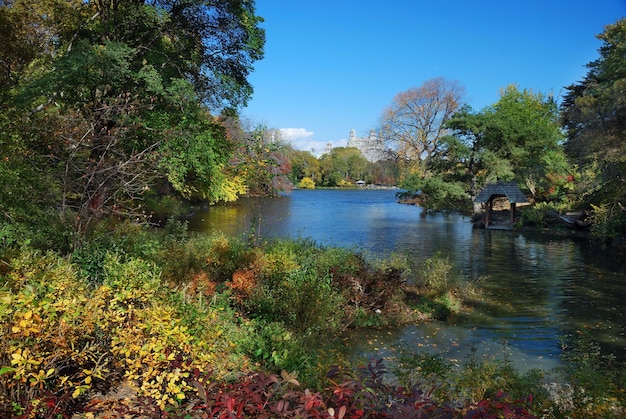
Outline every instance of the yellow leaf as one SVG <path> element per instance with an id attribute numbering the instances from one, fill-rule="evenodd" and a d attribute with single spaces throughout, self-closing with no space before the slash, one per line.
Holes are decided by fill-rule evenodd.
<path id="1" fill-rule="evenodd" d="M 75 390 L 72 395 L 73 398 L 78 398 L 80 396 L 81 392 L 79 388 L 75 389 Z"/>
<path id="2" fill-rule="evenodd" d="M 24 313 L 24 319 L 30 319 L 32 317 L 33 313 L 32 311 L 26 311 L 28 312 Z"/>
<path id="3" fill-rule="evenodd" d="M 15 326 L 12 327 L 12 332 L 14 333 L 18 333 L 22 330 L 19 327 Z"/>
<path id="4" fill-rule="evenodd" d="M 90 384 L 92 380 L 92 376 L 87 376 L 85 379 L 85 383 L 88 384 Z"/>

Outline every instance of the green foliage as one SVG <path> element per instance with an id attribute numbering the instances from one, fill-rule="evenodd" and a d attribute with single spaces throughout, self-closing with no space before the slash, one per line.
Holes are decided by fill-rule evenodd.
<path id="1" fill-rule="evenodd" d="M 409 177 L 403 182 L 401 186 L 406 189 L 415 193 L 419 200 L 421 206 L 426 209 L 439 210 L 443 210 L 452 208 L 459 209 L 466 209 L 470 206 L 469 197 L 463 186 L 460 182 L 448 182 L 439 177 L 432 177 L 424 178 L 420 176 L 414 175 Z"/>
<path id="2" fill-rule="evenodd" d="M 572 386 L 573 391 L 568 396 L 566 413 L 572 414 L 576 417 L 614 417 L 615 413 L 626 409 L 626 398 L 623 391 L 626 380 L 624 373 L 623 364 L 617 363 L 612 355 L 606 355 L 602 353 L 598 344 L 592 337 L 593 328 L 585 326 L 565 339 L 563 359 L 564 360 L 563 371 L 566 383 Z"/>
<path id="3" fill-rule="evenodd" d="M 277 321 L 267 321 L 260 319 L 256 319 L 251 322 L 253 332 L 252 339 L 247 339 L 247 343 L 251 346 L 244 349 L 254 357 L 253 358 L 262 361 L 266 368 L 273 371 L 279 371 L 283 370 L 302 373 L 308 366 L 309 360 L 314 354 L 306 349 L 305 339 L 299 334 L 295 334 L 281 322 Z"/>
<path id="4" fill-rule="evenodd" d="M 440 394 L 448 388 L 447 384 L 452 372 L 452 364 L 444 359 L 441 355 L 424 352 L 413 352 L 409 347 L 400 347 L 397 362 L 392 369 L 393 373 L 398 379 L 401 385 L 408 387 L 417 383 L 425 387 L 430 386 L 436 387 Z"/>
<path id="5" fill-rule="evenodd" d="M 626 184 L 622 181 L 626 176 L 626 151 L 624 137 L 624 121 L 626 110 L 623 91 L 626 84 L 626 60 L 625 49 L 626 19 L 621 18 L 614 23 L 606 26 L 604 32 L 596 36 L 603 43 L 599 49 L 599 58 L 587 64 L 588 71 L 583 80 L 568 87 L 561 106 L 563 117 L 563 124 L 567 134 L 567 141 L 565 146 L 568 156 L 580 166 L 584 188 L 584 202 L 598 206 L 626 201 Z M 625 220 L 614 220 L 624 228 Z"/>
<path id="6" fill-rule="evenodd" d="M 463 306 L 460 294 L 467 294 L 471 292 L 468 287 L 460 282 L 458 276 L 452 273 L 452 266 L 447 258 L 438 253 L 432 257 L 421 262 L 420 265 L 413 269 L 416 273 L 414 282 L 411 286 L 407 287 L 407 291 L 414 296 L 410 300 L 414 309 L 431 318 L 442 319 L 450 318 L 450 316 L 460 312 Z"/>
<path id="7" fill-rule="evenodd" d="M 590 216 L 593 225 L 592 228 L 592 232 L 596 237 L 609 242 L 617 237 L 626 233 L 626 213 L 621 205 L 613 203 L 609 203 L 598 206 L 591 204 L 592 208 L 592 212 Z"/>
<path id="8" fill-rule="evenodd" d="M 561 214 L 565 214 L 570 208 L 571 203 L 567 202 L 540 202 L 530 206 L 525 206 L 520 209 L 521 217 L 520 221 L 522 225 L 530 226 L 539 225 L 545 225 L 547 219 L 552 218 L 556 215 Z"/>
<path id="9" fill-rule="evenodd" d="M 452 136 L 444 139 L 443 151 L 433 163 L 433 171 L 447 182 L 462 182 L 465 190 L 475 197 L 485 183 L 500 180 L 508 181 L 515 180 L 521 184 L 525 184 L 535 198 L 542 199 L 548 196 L 550 190 L 555 188 L 555 180 L 566 178 L 573 170 L 567 162 L 562 147 L 563 136 L 559 124 L 557 108 L 553 98 L 524 89 L 520 91 L 517 87 L 512 85 L 504 89 L 498 102 L 477 113 L 467 106 L 462 108 L 447 122 L 447 127 L 452 130 Z"/>
<path id="10" fill-rule="evenodd" d="M 232 152 L 232 145 L 222 124 L 213 114 L 228 108 L 230 112 L 246 102 L 251 92 L 247 77 L 255 61 L 263 57 L 264 33 L 259 27 L 261 19 L 255 15 L 254 2 L 219 2 L 208 6 L 200 1 L 193 0 L 181 5 L 166 4 L 158 5 L 122 0 L 111 9 L 106 3 L 71 1 L 61 4 L 45 2 L 29 8 L 19 0 L 1 7 L 3 21 L 19 23 L 24 27 L 8 30 L 6 36 L 25 48 L 22 58 L 12 48 L 2 47 L 2 56 L 15 72 L 0 94 L 2 99 L 0 155 L 6 164 L 0 170 L 0 179 L 5 187 L 0 189 L 1 213 L 13 222 L 25 222 L 17 211 L 21 207 L 30 215 L 32 209 L 57 208 L 67 229 L 74 232 L 72 246 L 78 246 L 95 221 L 105 216 L 126 217 L 150 223 L 150 215 L 139 201 L 145 192 L 155 188 L 173 188 L 185 197 L 211 200 L 233 200 L 247 189 L 241 180 L 225 174 Z M 22 206 L 19 196 L 29 196 L 32 202 Z M 215 54 L 214 45 L 221 45 L 220 53 Z M 217 23 L 222 19 L 228 20 L 228 25 Z"/>
<path id="11" fill-rule="evenodd" d="M 368 169 L 369 163 L 357 148 L 339 147 L 335 147 L 330 152 L 321 156 L 319 160 L 321 177 L 321 185 L 330 187 L 341 186 L 342 181 L 348 182 L 348 184 L 364 179 Z"/>
<path id="12" fill-rule="evenodd" d="M 452 266 L 447 257 L 443 257 L 440 253 L 422 262 L 418 274 L 416 281 L 416 285 L 424 288 L 429 295 L 436 296 L 440 296 L 448 292 L 454 284 L 451 277 Z"/>
<path id="13" fill-rule="evenodd" d="M 250 298 L 250 310 L 256 315 L 269 320 L 279 320 L 289 328 L 301 333 L 332 334 L 340 328 L 344 307 L 343 297 L 332 288 L 330 277 L 319 275 L 314 269 L 303 267 L 282 272 L 276 272 L 261 281 L 260 285 Z M 310 303 L 315 300 L 314 306 Z"/>
<path id="14" fill-rule="evenodd" d="M 183 123 L 175 127 L 169 127 L 171 138 L 161 148 L 162 158 L 159 164 L 166 174 L 169 182 L 184 198 L 193 198 L 206 200 L 212 203 L 219 201 L 232 201 L 245 192 L 245 187 L 240 178 L 229 178 L 224 171 L 232 152 L 232 146 L 226 138 L 226 134 L 221 126 L 207 114 L 188 115 Z M 191 118 L 197 119 L 195 123 L 188 123 Z"/>
<path id="15" fill-rule="evenodd" d="M 305 178 L 309 178 L 314 182 L 320 182 L 319 171 L 320 162 L 310 151 L 292 150 L 286 154 L 289 156 L 292 169 L 291 172 L 291 179 L 294 184 L 296 184 Z"/>

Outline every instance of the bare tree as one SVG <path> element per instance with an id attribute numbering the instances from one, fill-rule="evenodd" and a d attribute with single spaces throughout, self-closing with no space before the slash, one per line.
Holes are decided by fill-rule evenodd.
<path id="1" fill-rule="evenodd" d="M 438 77 L 427 81 L 419 87 L 414 87 L 396 95 L 391 104 L 382 114 L 380 132 L 387 148 L 393 151 L 396 155 L 398 160 L 404 161 L 417 168 L 422 174 L 426 173 L 429 161 L 439 152 L 441 139 L 448 134 L 444 124 L 461 105 L 464 97 L 464 88 L 457 82 Z"/>

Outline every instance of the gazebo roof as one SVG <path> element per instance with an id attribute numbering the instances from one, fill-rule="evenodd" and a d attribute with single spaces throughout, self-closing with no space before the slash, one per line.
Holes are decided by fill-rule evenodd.
<path id="1" fill-rule="evenodd" d="M 487 184 L 474 200 L 475 203 L 485 203 L 489 201 L 494 197 L 506 197 L 511 204 L 529 203 L 525 196 L 521 191 L 515 182 L 504 182 L 500 181 L 496 183 Z"/>

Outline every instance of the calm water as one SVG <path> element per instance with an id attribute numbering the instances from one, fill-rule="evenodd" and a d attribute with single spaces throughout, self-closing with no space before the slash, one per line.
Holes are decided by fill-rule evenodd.
<path id="1" fill-rule="evenodd" d="M 355 352 L 366 356 L 379 355 L 392 357 L 398 344 L 417 351 L 436 351 L 459 363 L 470 357 L 487 357 L 510 360 L 520 369 L 539 367 L 548 369 L 558 364 L 562 338 L 584 328 L 591 328 L 604 351 L 626 361 L 626 316 L 623 302 L 626 298 L 626 262 L 622 256 L 589 245 L 586 240 L 560 237 L 538 232 L 486 231 L 472 228 L 468 218 L 459 215 L 429 214 L 416 206 L 397 204 L 394 190 L 298 190 L 279 198 L 242 200 L 236 203 L 214 206 L 196 214 L 189 225 L 192 230 L 210 233 L 220 231 L 230 235 L 248 235 L 260 226 L 262 237 L 307 237 L 322 245 L 354 247 L 370 255 L 386 255 L 396 252 L 407 254 L 418 263 L 438 253 L 448 257 L 461 277 L 475 282 L 486 297 L 471 311 L 457 318 L 453 324 L 435 323 L 390 330 L 371 330 L 354 333 L 350 339 Z"/>

